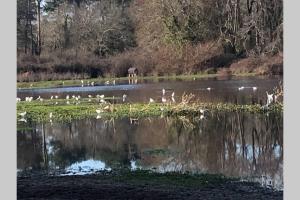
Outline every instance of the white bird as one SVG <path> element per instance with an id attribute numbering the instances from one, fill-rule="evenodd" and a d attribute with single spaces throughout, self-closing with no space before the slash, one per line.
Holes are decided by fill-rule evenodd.
<path id="1" fill-rule="evenodd" d="M 174 97 L 172 95 L 171 99 L 174 104 L 176 102 Z"/>
<path id="2" fill-rule="evenodd" d="M 165 89 L 163 87 L 162 91 L 162 95 L 165 95 Z"/>
<path id="3" fill-rule="evenodd" d="M 114 79 L 113 81 L 113 85 L 115 85 L 116 81 Z"/>
<path id="4" fill-rule="evenodd" d="M 67 94 L 66 99 L 69 100 L 69 95 L 68 96 Z"/>
<path id="5" fill-rule="evenodd" d="M 127 97 L 127 95 L 125 94 L 123 94 L 123 101 L 124 103 Z"/>
<path id="6" fill-rule="evenodd" d="M 108 85 L 109 83 L 109 81 L 106 81 L 105 84 Z"/>
<path id="7" fill-rule="evenodd" d="M 92 98 L 92 95 L 88 95 L 88 98 Z"/>
<path id="8" fill-rule="evenodd" d="M 23 118 L 19 119 L 18 121 L 27 123 L 27 120 Z"/>
<path id="9" fill-rule="evenodd" d="M 271 104 L 273 101 L 273 94 L 268 94 L 268 92 L 266 92 L 267 96 L 267 105 Z"/>
<path id="10" fill-rule="evenodd" d="M 64 81 L 62 83 L 64 86 Z"/>
<path id="11" fill-rule="evenodd" d="M 244 86 L 240 87 L 238 89 L 239 91 L 244 89 Z"/>
<path id="12" fill-rule="evenodd" d="M 41 97 L 39 95 L 38 98 L 35 100 L 40 100 Z"/>
<path id="13" fill-rule="evenodd" d="M 172 97 L 176 96 L 175 95 L 175 92 L 173 92 L 171 96 Z"/>
<path id="14" fill-rule="evenodd" d="M 196 80 L 195 76 L 193 79 L 194 80 Z"/>
<path id="15" fill-rule="evenodd" d="M 154 103 L 154 99 L 150 98 L 149 99 L 149 103 Z"/>
<path id="16" fill-rule="evenodd" d="M 200 108 L 199 110 L 201 114 L 204 114 L 206 110 L 207 109 L 204 109 Z"/>
<path id="17" fill-rule="evenodd" d="M 58 102 L 55 102 L 55 105 L 58 105 Z"/>
<path id="18" fill-rule="evenodd" d="M 105 103 L 107 102 L 103 99 L 100 99 L 100 103 Z"/>
<path id="19" fill-rule="evenodd" d="M 81 80 L 81 84 L 84 84 L 84 82 L 85 81 Z"/>
<path id="20" fill-rule="evenodd" d="M 68 101 L 65 103 L 68 105 L 71 103 Z"/>
<path id="21" fill-rule="evenodd" d="M 53 97 L 53 96 L 51 96 L 50 98 L 52 101 Z"/>
<path id="22" fill-rule="evenodd" d="M 53 117 L 53 113 L 51 112 L 50 111 L 49 118 L 51 119 Z"/>
<path id="23" fill-rule="evenodd" d="M 255 91 L 257 90 L 257 87 L 252 87 L 254 92 Z"/>
<path id="24" fill-rule="evenodd" d="M 163 95 L 162 99 L 162 103 L 166 103 L 167 101 L 167 100 Z"/>
<path id="25" fill-rule="evenodd" d="M 22 118 L 27 114 L 26 110 L 25 112 L 19 113 L 19 114 Z"/>
<path id="26" fill-rule="evenodd" d="M 94 82 L 91 82 L 91 86 L 94 86 Z"/>
<path id="27" fill-rule="evenodd" d="M 96 109 L 96 113 L 99 114 L 103 112 L 101 109 Z"/>
<path id="28" fill-rule="evenodd" d="M 55 99 L 58 99 L 58 96 L 56 94 Z"/>
<path id="29" fill-rule="evenodd" d="M 33 84 L 30 84 L 30 87 L 33 87 Z"/>
<path id="30" fill-rule="evenodd" d="M 79 95 L 76 97 L 79 99 L 82 97 Z"/>
<path id="31" fill-rule="evenodd" d="M 18 102 L 22 101 L 21 100 L 21 99 L 17 97 L 16 100 Z"/>
<path id="32" fill-rule="evenodd" d="M 201 120 L 205 118 L 204 115 L 201 115 L 200 117 L 200 121 Z"/>
<path id="33" fill-rule="evenodd" d="M 212 89 L 209 87 L 205 89 L 209 90 L 207 91 L 210 91 Z"/>
<path id="34" fill-rule="evenodd" d="M 90 81 L 88 81 L 87 83 L 88 87 L 90 85 Z"/>
<path id="35" fill-rule="evenodd" d="M 43 102 L 43 98 L 40 98 L 40 101 Z"/>
<path id="36" fill-rule="evenodd" d="M 102 99 L 104 99 L 105 95 L 100 95 L 99 97 Z"/>
<path id="37" fill-rule="evenodd" d="M 97 115 L 96 119 L 101 119 L 102 118 L 101 115 Z"/>

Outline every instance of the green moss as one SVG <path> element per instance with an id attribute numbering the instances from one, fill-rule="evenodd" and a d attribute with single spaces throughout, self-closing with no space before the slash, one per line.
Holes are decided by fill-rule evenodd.
<path id="1" fill-rule="evenodd" d="M 98 109 L 102 111 L 100 115 L 103 117 L 112 117 L 117 118 L 128 117 L 139 118 L 137 117 L 164 116 L 173 116 L 180 115 L 184 116 L 191 115 L 197 115 L 200 113 L 200 109 L 207 109 L 208 112 L 212 111 L 233 112 L 247 112 L 254 113 L 277 112 L 283 112 L 283 104 L 276 104 L 271 106 L 267 109 L 259 105 L 240 105 L 221 103 L 217 104 L 211 103 L 195 103 L 187 105 L 181 104 L 146 104 L 142 103 L 128 104 L 102 104 L 95 102 L 90 102 L 86 99 L 82 99 L 80 104 L 76 105 L 72 104 L 66 105 L 65 100 L 48 100 L 44 102 L 39 102 L 35 101 L 31 102 L 23 102 L 17 103 L 17 113 L 27 111 L 26 118 L 27 118 L 33 121 L 49 121 L 50 119 L 49 113 L 53 114 L 52 121 L 70 121 L 76 119 L 80 119 L 97 116 L 96 110 Z M 58 102 L 58 105 L 54 105 L 56 101 Z M 19 114 L 18 117 L 20 119 Z"/>

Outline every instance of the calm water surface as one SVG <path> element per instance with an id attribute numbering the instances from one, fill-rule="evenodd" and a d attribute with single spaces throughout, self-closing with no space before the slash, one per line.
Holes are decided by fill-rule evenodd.
<path id="1" fill-rule="evenodd" d="M 173 171 L 180 172 L 213 173 L 223 174 L 227 176 L 242 178 L 246 180 L 259 182 L 264 186 L 270 186 L 277 189 L 283 189 L 283 115 L 235 113 L 224 113 L 216 112 L 207 114 L 203 120 L 200 116 L 188 117 L 163 117 L 132 119 L 128 118 L 118 119 L 94 119 L 76 120 L 69 123 L 49 123 L 43 124 L 30 122 L 25 123 L 19 122 L 17 133 L 17 166 L 19 173 L 30 171 L 43 172 L 61 175 L 86 174 L 105 169 L 110 170 L 121 168 L 140 169 L 147 169 L 162 172 Z"/>
<path id="2" fill-rule="evenodd" d="M 175 97 L 176 101 L 180 101 L 183 93 L 192 93 L 196 95 L 196 98 L 204 102 L 223 102 L 241 104 L 254 104 L 258 103 L 262 104 L 266 104 L 266 91 L 272 92 L 272 89 L 277 86 L 282 77 L 272 77 L 268 78 L 254 77 L 235 77 L 233 78 L 210 78 L 198 80 L 185 81 L 179 80 L 172 81 L 168 80 L 159 80 L 155 81 L 151 80 L 138 80 L 136 84 L 129 84 L 128 81 L 124 81 L 116 82 L 116 85 L 104 85 L 96 82 L 96 86 L 93 87 L 89 86 L 82 87 L 78 86 L 53 88 L 35 89 L 21 89 L 17 90 L 17 95 L 24 100 L 26 96 L 32 96 L 36 99 L 39 95 L 43 98 L 49 98 L 53 95 L 57 95 L 61 98 L 65 98 L 68 95 L 80 95 L 83 97 L 90 95 L 104 94 L 106 96 L 113 96 L 121 98 L 125 93 L 127 96 L 127 102 L 148 102 L 150 97 L 154 99 L 158 102 L 161 101 L 161 90 L 165 87 L 167 98 L 171 96 L 172 92 L 175 91 Z M 239 91 L 238 88 L 243 86 L 246 89 Z M 253 91 L 252 87 L 257 87 L 257 91 Z M 212 88 L 209 92 L 207 89 L 208 87 Z"/>

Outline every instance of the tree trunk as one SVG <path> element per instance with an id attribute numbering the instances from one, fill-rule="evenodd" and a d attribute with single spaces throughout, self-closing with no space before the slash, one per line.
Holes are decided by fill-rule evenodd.
<path id="1" fill-rule="evenodd" d="M 37 0 L 37 17 L 38 21 L 37 26 L 38 32 L 37 43 L 38 45 L 37 52 L 39 56 L 41 52 L 41 19 L 40 14 L 41 16 L 40 10 L 40 6 L 41 0 Z"/>

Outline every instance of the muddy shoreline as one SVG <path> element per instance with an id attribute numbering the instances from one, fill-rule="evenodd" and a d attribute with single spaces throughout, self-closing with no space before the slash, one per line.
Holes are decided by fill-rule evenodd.
<path id="1" fill-rule="evenodd" d="M 174 175 L 161 175 L 149 176 L 146 174 L 133 174 L 122 176 L 111 174 L 93 174 L 95 175 L 53 176 L 30 176 L 17 178 L 17 199 L 71 199 L 75 200 L 80 199 L 164 199 L 248 199 L 283 199 L 283 192 L 261 187 L 256 183 L 244 182 L 220 178 L 213 176 L 197 177 Z"/>

